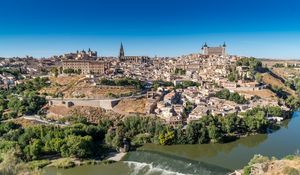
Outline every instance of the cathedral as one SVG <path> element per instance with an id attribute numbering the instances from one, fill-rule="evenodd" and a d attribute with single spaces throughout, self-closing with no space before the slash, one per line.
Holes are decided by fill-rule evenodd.
<path id="1" fill-rule="evenodd" d="M 150 61 L 150 58 L 147 56 L 125 56 L 125 53 L 124 48 L 122 42 L 121 44 L 119 54 L 119 61 L 121 62 L 125 62 L 140 63 L 146 63 Z"/>

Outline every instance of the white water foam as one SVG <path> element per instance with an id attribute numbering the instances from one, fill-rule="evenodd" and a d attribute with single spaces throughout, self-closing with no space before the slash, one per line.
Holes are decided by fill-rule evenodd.
<path id="1" fill-rule="evenodd" d="M 148 175 L 154 174 L 167 175 L 187 175 L 189 174 L 185 174 L 173 171 L 169 169 L 169 167 L 155 166 L 154 167 L 152 163 L 149 163 L 151 164 L 138 162 L 130 161 L 123 161 L 134 171 L 130 174 L 133 175 L 141 175 L 139 174 Z"/>

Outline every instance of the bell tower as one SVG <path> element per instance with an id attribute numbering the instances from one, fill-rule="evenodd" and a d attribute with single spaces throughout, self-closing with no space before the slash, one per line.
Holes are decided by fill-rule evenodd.
<path id="1" fill-rule="evenodd" d="M 227 46 L 225 42 L 224 43 L 222 46 L 222 56 L 226 56 L 226 48 Z"/>
<path id="2" fill-rule="evenodd" d="M 205 43 L 202 47 L 201 49 L 202 51 L 203 56 L 204 55 L 208 55 L 208 46 L 206 42 Z"/>

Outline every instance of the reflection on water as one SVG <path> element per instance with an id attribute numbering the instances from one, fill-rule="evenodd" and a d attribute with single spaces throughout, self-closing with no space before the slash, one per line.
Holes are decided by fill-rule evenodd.
<path id="1" fill-rule="evenodd" d="M 181 157 L 185 157 L 190 159 L 199 160 L 199 158 L 204 157 L 213 157 L 217 155 L 222 152 L 225 153 L 229 153 L 235 148 L 241 144 L 249 148 L 257 146 L 268 138 L 268 135 L 263 134 L 259 134 L 259 135 L 250 136 L 245 138 L 242 138 L 236 141 L 228 143 L 222 144 L 219 143 L 213 144 L 189 145 L 181 145 L 163 146 L 151 144 L 147 144 L 139 149 L 142 150 L 150 150 L 155 151 L 162 152 L 175 155 L 180 155 Z"/>
<path id="2" fill-rule="evenodd" d="M 109 165 L 94 165 L 77 167 L 66 170 L 58 170 L 54 168 L 49 168 L 45 169 L 45 175 L 58 175 L 59 173 L 65 175 L 98 175 L 102 174 L 117 175 L 140 175 L 145 174 L 154 175 L 171 174 L 225 174 L 229 169 L 231 170 L 241 168 L 252 158 L 254 154 L 260 154 L 268 156 L 274 156 L 280 158 L 286 155 L 295 153 L 300 147 L 299 130 L 300 132 L 300 112 L 295 112 L 293 118 L 289 121 L 285 121 L 282 128 L 270 134 L 261 134 L 242 138 L 233 142 L 224 144 L 183 145 L 163 146 L 148 144 L 142 147 L 137 152 L 130 152 L 125 158 L 125 163 L 120 162 Z M 225 169 L 220 167 L 225 167 Z"/>

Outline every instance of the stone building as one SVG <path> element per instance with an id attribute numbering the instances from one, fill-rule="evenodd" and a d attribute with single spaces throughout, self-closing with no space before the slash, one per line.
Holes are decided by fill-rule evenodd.
<path id="1" fill-rule="evenodd" d="M 88 51 L 82 50 L 83 51 L 78 51 L 75 53 L 71 53 L 65 54 L 63 55 L 63 59 L 72 59 L 79 60 L 86 59 L 84 60 L 89 59 L 95 59 L 93 60 L 97 59 L 97 53 L 96 51 L 92 51 L 90 48 Z"/>
<path id="2" fill-rule="evenodd" d="M 224 43 L 221 47 L 221 45 L 218 47 L 210 47 L 205 43 L 201 49 L 204 56 L 205 55 L 213 55 L 222 56 L 226 56 L 226 45 L 224 41 Z"/>
<path id="3" fill-rule="evenodd" d="M 81 74 L 87 75 L 85 74 L 92 74 L 103 75 L 108 68 L 109 66 L 107 62 L 94 60 L 63 60 L 62 62 L 63 70 L 68 69 L 73 69 L 73 70 L 77 71 L 81 70 Z"/>
<path id="4" fill-rule="evenodd" d="M 191 63 L 182 62 L 184 63 L 179 63 L 174 66 L 175 69 L 180 69 L 188 71 L 200 71 L 202 67 L 202 63 L 200 61 L 196 61 Z"/>
<path id="5" fill-rule="evenodd" d="M 91 51 L 91 49 L 90 49 L 86 52 L 85 50 L 79 51 L 81 52 L 78 51 L 75 53 L 64 54 L 62 61 L 62 64 L 63 70 L 70 69 L 72 69 L 76 71 L 80 71 L 82 75 L 83 74 L 85 75 L 88 74 L 94 74 L 101 75 L 106 73 L 104 72 L 108 69 L 109 65 L 107 62 L 100 60 L 97 57 L 97 52 L 95 51 Z"/>
<path id="6" fill-rule="evenodd" d="M 124 48 L 122 43 L 121 43 L 119 55 L 119 61 L 122 62 L 126 62 L 141 63 L 146 63 L 150 61 L 150 58 L 147 56 L 125 56 L 125 53 Z"/>

